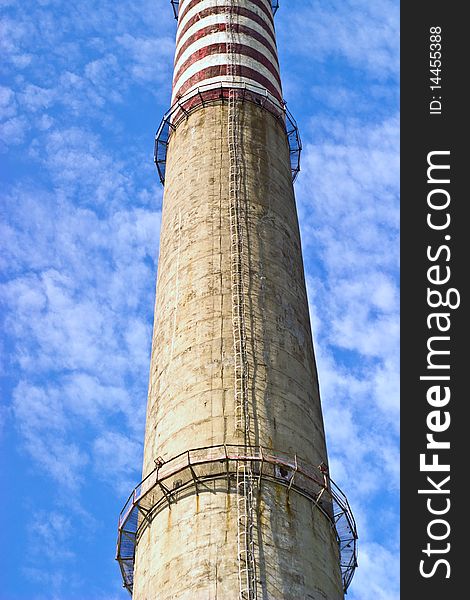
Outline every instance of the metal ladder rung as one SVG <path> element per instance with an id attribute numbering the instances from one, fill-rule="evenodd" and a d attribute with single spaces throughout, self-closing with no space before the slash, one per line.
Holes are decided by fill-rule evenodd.
<path id="1" fill-rule="evenodd" d="M 242 192 L 240 182 L 242 171 L 238 156 L 237 92 L 231 87 L 228 94 L 228 120 L 227 127 L 229 166 L 229 208 L 231 243 L 231 259 L 230 263 L 231 277 L 233 346 L 234 350 L 234 383 L 235 425 L 237 430 L 244 432 L 245 440 L 249 438 L 248 371 L 244 298 L 245 281 L 244 256 L 244 246 L 240 197 Z M 257 600 L 256 574 L 253 534 L 254 529 L 253 514 L 253 479 L 250 465 L 237 462 L 237 511 L 239 586 L 239 600 Z M 226 15 L 226 29 L 227 37 L 226 50 L 228 58 L 227 77 L 232 78 L 237 73 L 234 62 L 235 50 L 234 4 L 233 0 L 229 0 L 225 9 Z"/>

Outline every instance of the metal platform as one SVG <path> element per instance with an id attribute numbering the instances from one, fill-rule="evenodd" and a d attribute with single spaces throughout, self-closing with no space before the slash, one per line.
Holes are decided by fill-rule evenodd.
<path id="1" fill-rule="evenodd" d="M 167 461 L 157 460 L 155 469 L 133 490 L 120 514 L 119 520 L 116 558 L 120 567 L 124 586 L 132 596 L 135 550 L 142 533 L 160 511 L 177 502 L 180 493 L 192 487 L 198 493 L 198 486 L 209 481 L 226 480 L 228 494 L 232 491 L 239 462 L 250 466 L 258 488 L 265 482 L 275 482 L 308 499 L 329 522 L 335 533 L 339 549 L 341 573 L 344 591 L 348 588 L 357 566 L 357 534 L 355 521 L 346 497 L 330 478 L 325 468 L 312 466 L 299 459 L 261 447 L 247 449 L 243 446 L 223 445 L 189 450 Z"/>
<path id="2" fill-rule="evenodd" d="M 170 0 L 172 6 L 175 19 L 178 19 L 179 5 L 179 0 Z M 273 15 L 275 15 L 279 7 L 279 0 L 272 0 L 271 3 Z"/>
<path id="3" fill-rule="evenodd" d="M 283 123 L 286 131 L 289 147 L 292 181 L 295 181 L 300 170 L 300 157 L 302 146 L 299 131 L 295 119 L 287 108 L 286 103 L 281 104 L 277 99 L 264 88 L 253 84 L 239 83 L 231 81 L 223 81 L 212 84 L 208 84 L 200 86 L 177 100 L 164 116 L 156 133 L 154 152 L 154 161 L 156 165 L 161 183 L 164 184 L 165 180 L 166 160 L 169 137 L 180 121 L 188 116 L 191 112 L 214 102 L 228 101 L 230 90 L 236 90 L 238 100 L 251 102 L 261 106 L 267 110 Z"/>

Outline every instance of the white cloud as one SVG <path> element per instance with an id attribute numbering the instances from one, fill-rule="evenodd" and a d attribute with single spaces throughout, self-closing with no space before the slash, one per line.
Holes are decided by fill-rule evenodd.
<path id="1" fill-rule="evenodd" d="M 28 123 L 26 119 L 22 117 L 13 117 L 0 124 L 0 150 L 3 145 L 7 146 L 10 145 L 19 145 L 24 141 L 26 132 L 28 128 Z"/>
<path id="2" fill-rule="evenodd" d="M 323 330 L 329 344 L 385 360 L 397 354 L 398 332 L 398 289 L 397 285 L 398 235 L 398 124 L 395 118 L 373 126 L 362 126 L 352 123 L 336 126 L 331 139 L 322 143 L 324 125 L 312 131 L 319 139 L 316 145 L 307 146 L 304 158 L 304 174 L 299 180 L 298 193 L 304 246 L 308 255 L 320 257 L 327 275 L 319 285 L 319 277 L 309 278 L 313 305 L 325 307 L 322 317 L 329 319 L 328 331 Z"/>
<path id="3" fill-rule="evenodd" d="M 332 477 L 346 492 L 358 524 L 359 538 L 359 567 L 347 597 L 364 599 L 396 600 L 398 594 L 398 549 L 396 538 L 398 515 L 396 501 L 399 486 L 398 405 L 399 383 L 398 199 L 398 121 L 396 117 L 372 123 L 349 119 L 339 123 L 325 116 L 312 122 L 306 136 L 316 143 L 305 144 L 302 173 L 297 186 L 297 194 L 307 270 L 307 277 Z M 381 540 L 382 530 L 387 531 L 387 539 Z"/>
<path id="4" fill-rule="evenodd" d="M 17 110 L 16 106 L 15 95 L 13 91 L 9 88 L 4 86 L 0 86 L 0 119 L 4 119 L 12 117 L 16 115 Z"/>
<path id="5" fill-rule="evenodd" d="M 53 89 L 48 89 L 32 84 L 27 84 L 22 90 L 19 95 L 21 101 L 24 107 L 33 112 L 40 110 L 43 110 L 51 106 L 56 97 L 56 93 Z"/>
<path id="6" fill-rule="evenodd" d="M 109 420 L 117 417 L 129 433 L 127 449 L 132 446 L 134 462 L 122 463 L 107 481 L 121 491 L 138 480 L 141 446 L 133 438 L 140 439 L 144 420 L 151 327 L 147 316 L 153 301 L 155 274 L 154 265 L 158 243 L 160 213 L 142 208 L 113 208 L 113 202 L 106 204 L 106 212 L 100 216 L 89 208 L 83 208 L 60 196 L 19 188 L 11 191 L 4 203 L 10 208 L 2 233 L 8 245 L 3 267 L 8 280 L 0 286 L 0 295 L 5 306 L 4 323 L 13 352 L 10 361 L 21 367 L 23 378 L 15 389 L 13 415 L 23 441 L 23 447 L 34 463 L 57 482 L 60 489 L 80 490 L 86 469 L 105 460 L 104 446 L 94 443 L 109 426 Z M 112 178 L 123 166 L 104 161 Z M 87 140 L 93 145 L 97 141 L 77 134 L 77 144 L 85 148 Z M 149 193 L 144 189 L 136 189 L 135 197 Z M 93 186 L 95 182 L 89 179 L 77 184 Z M 135 181 L 130 181 L 128 190 L 134 189 Z"/>
<path id="7" fill-rule="evenodd" d="M 0 404 L 0 440 L 1 442 L 3 436 L 4 430 L 7 424 L 10 414 L 10 409 L 7 405 Z M 0 373 L 3 372 L 3 365 L 1 365 L 0 372 Z"/>
<path id="8" fill-rule="evenodd" d="M 50 560 L 67 560 L 74 557 L 74 553 L 67 549 L 67 543 L 73 532 L 73 526 L 71 518 L 55 510 L 51 512 L 41 511 L 37 512 L 33 515 L 32 524 L 30 531 L 33 554 L 36 553 Z"/>
<path id="9" fill-rule="evenodd" d="M 59 435 L 66 433 L 68 422 L 65 416 L 60 396 L 55 390 L 38 388 L 25 381 L 21 381 L 18 385 L 15 391 L 13 408 L 17 419 L 20 424 L 24 434 L 29 437 L 39 432 L 52 433 Z"/>
<path id="10" fill-rule="evenodd" d="M 137 482 L 133 479 L 136 469 L 139 469 L 142 455 L 142 444 L 121 433 L 109 431 L 104 431 L 100 436 L 95 439 L 93 446 L 95 468 L 98 476 L 106 481 L 114 487 L 124 497 L 130 492 Z"/>
<path id="11" fill-rule="evenodd" d="M 355 600 L 396 600 L 399 596 L 398 574 L 399 572 L 399 558 L 398 549 L 391 551 L 381 544 L 375 543 L 369 543 L 360 545 L 360 567 L 357 571 L 352 585 L 348 594 L 348 599 Z"/>
<path id="12" fill-rule="evenodd" d="M 5 16 L 0 23 L 0 52 L 7 65 L 10 61 L 16 69 L 23 69 L 29 65 L 32 59 L 32 54 L 24 51 L 24 48 L 27 44 L 28 38 L 33 28 L 31 22 L 27 20 L 21 22 Z"/>
<path id="13" fill-rule="evenodd" d="M 97 376 L 91 376 L 87 373 L 80 372 L 63 378 L 61 392 L 65 406 L 72 414 L 70 418 L 78 417 L 100 429 L 106 426 L 106 417 L 115 414 L 132 414 L 133 406 L 128 390 L 124 387 L 110 384 L 104 386 Z M 117 380 L 122 379 L 117 376 Z"/>
<path id="14" fill-rule="evenodd" d="M 170 59 L 174 54 L 175 43 L 172 37 L 159 38 L 149 37 L 139 37 L 126 33 L 116 38 L 117 42 L 129 53 L 133 61 L 130 72 L 137 81 L 150 82 L 161 82 L 164 80 L 171 81 L 171 66 Z"/>
<path id="15" fill-rule="evenodd" d="M 390 412 L 395 415 L 393 422 L 395 428 L 399 426 L 398 414 L 399 408 L 399 396 L 400 388 L 399 384 L 400 380 L 398 356 L 395 356 L 393 360 L 388 359 L 384 361 L 380 367 L 375 372 L 372 381 L 374 388 L 374 396 L 379 407 L 385 412 Z"/>
<path id="16" fill-rule="evenodd" d="M 17 426 L 22 436 L 25 449 L 32 459 L 34 464 L 38 465 L 50 476 L 54 479 L 61 489 L 77 490 L 82 481 L 83 469 L 89 463 L 87 453 L 83 451 L 83 446 L 68 435 L 72 424 L 65 413 L 59 389 L 51 387 L 40 388 L 28 381 L 24 380 L 17 385 L 13 395 L 13 411 Z"/>
<path id="17" fill-rule="evenodd" d="M 295 52 L 308 56 L 311 61 L 320 62 L 332 57 L 339 57 L 348 61 L 350 68 L 366 70 L 378 78 L 397 77 L 399 62 L 399 12 L 393 0 L 382 0 L 371 3 L 366 0 L 350 0 L 346 2 L 339 0 L 333 0 L 326 4 L 318 0 L 299 0 L 290 5 L 288 19 L 282 29 L 283 36 L 296 37 L 302 40 L 301 44 L 295 46 Z"/>
<path id="18" fill-rule="evenodd" d="M 130 190 L 130 181 L 121 164 L 117 164 L 102 147 L 97 137 L 87 131 L 75 127 L 70 129 L 54 130 L 47 134 L 45 141 L 45 146 L 40 147 L 37 142 L 34 147 L 34 154 L 45 163 L 63 193 L 69 196 L 80 191 L 86 204 L 92 204 L 110 201 L 123 201 L 128 198 Z"/>

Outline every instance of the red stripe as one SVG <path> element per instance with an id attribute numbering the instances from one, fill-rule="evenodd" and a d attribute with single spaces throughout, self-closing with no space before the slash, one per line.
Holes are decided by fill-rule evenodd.
<path id="1" fill-rule="evenodd" d="M 202 38 L 213 33 L 222 32 L 226 31 L 227 27 L 226 23 L 216 23 L 216 24 L 205 27 L 199 30 L 190 36 L 178 50 L 174 62 L 176 64 L 185 50 L 193 43 Z M 276 59 L 276 65 L 278 65 L 277 54 L 276 48 L 262 35 L 253 29 L 240 24 L 234 23 L 232 29 L 235 33 L 244 34 L 254 39 L 267 48 L 273 55 Z"/>
<path id="2" fill-rule="evenodd" d="M 174 86 L 176 87 L 178 81 L 187 69 L 196 62 L 208 56 L 219 54 L 227 54 L 227 62 L 229 62 L 227 52 L 227 43 L 216 43 L 204 47 L 196 51 L 183 63 L 174 76 Z M 260 63 L 268 69 L 281 87 L 281 82 L 278 69 L 264 55 L 255 49 L 249 46 L 240 44 L 234 44 L 233 49 L 237 54 L 250 57 Z"/>
<path id="3" fill-rule="evenodd" d="M 177 49 L 178 47 L 179 41 L 186 31 L 195 23 L 207 16 L 211 16 L 217 14 L 225 14 L 225 7 L 212 7 L 202 10 L 191 18 L 186 24 L 180 32 L 178 29 L 177 36 Z M 245 17 L 257 23 L 266 31 L 275 45 L 275 38 L 273 33 L 267 24 L 265 20 L 255 13 L 247 9 L 240 7 L 234 7 L 234 14 Z"/>
<path id="4" fill-rule="evenodd" d="M 271 23 L 274 22 L 272 10 L 271 6 L 268 8 L 263 0 L 249 0 L 254 4 L 263 12 L 267 15 Z M 178 16 L 178 21 L 181 22 L 181 21 L 189 10 L 190 10 L 202 0 L 191 0 L 183 10 Z M 223 7 L 224 11 L 229 7 Z"/>
<path id="5" fill-rule="evenodd" d="M 181 87 L 177 89 L 178 94 L 174 98 L 179 98 L 189 89 L 195 84 L 214 77 L 227 76 L 228 64 L 207 67 L 196 73 L 185 82 Z M 233 65 L 231 74 L 249 79 L 257 83 L 265 88 L 277 99 L 282 103 L 282 98 L 277 88 L 272 84 L 270 80 L 260 74 L 251 68 L 239 65 Z"/>

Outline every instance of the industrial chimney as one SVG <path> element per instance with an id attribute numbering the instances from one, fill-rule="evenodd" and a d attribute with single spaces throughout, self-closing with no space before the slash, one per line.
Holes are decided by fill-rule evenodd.
<path id="1" fill-rule="evenodd" d="M 341 600 L 356 568 L 356 527 L 346 498 L 330 479 L 308 307 L 293 183 L 299 170 L 300 140 L 296 124 L 283 102 L 273 17 L 278 4 L 269 0 L 183 0 L 171 2 L 178 22 L 171 108 L 164 117 L 156 137 L 155 158 L 164 194 L 142 481 L 134 490 L 120 515 L 117 555 L 125 586 L 136 600 Z"/>

